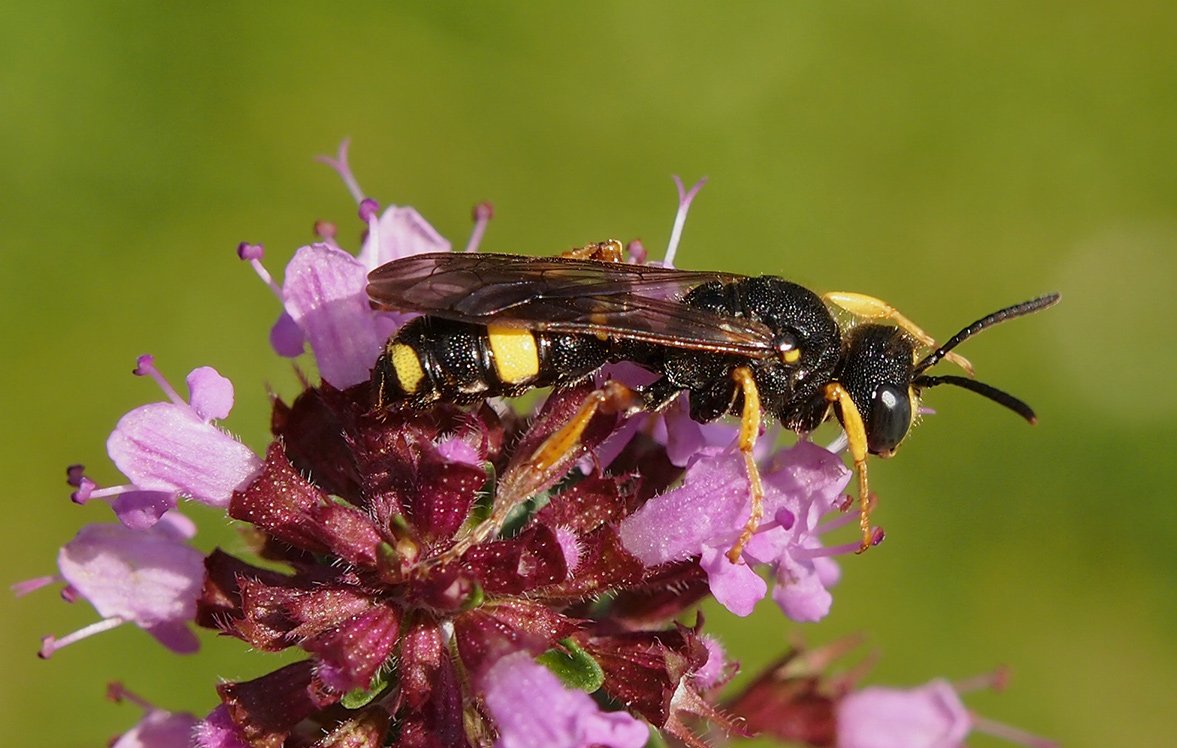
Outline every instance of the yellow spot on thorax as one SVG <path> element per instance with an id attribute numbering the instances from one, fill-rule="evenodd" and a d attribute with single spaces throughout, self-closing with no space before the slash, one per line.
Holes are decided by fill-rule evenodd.
<path id="1" fill-rule="evenodd" d="M 522 328 L 494 325 L 489 325 L 487 329 L 488 340 L 494 359 L 495 370 L 500 380 L 508 384 L 520 384 L 536 377 L 539 372 L 539 358 L 536 340 L 531 331 Z"/>
<path id="2" fill-rule="evenodd" d="M 391 347 L 389 354 L 398 382 L 405 393 L 411 394 L 416 392 L 425 374 L 416 351 L 409 345 L 402 343 L 394 343 Z"/>

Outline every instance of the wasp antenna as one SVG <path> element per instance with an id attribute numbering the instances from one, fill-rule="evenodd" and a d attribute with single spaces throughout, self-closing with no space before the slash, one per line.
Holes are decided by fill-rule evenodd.
<path id="1" fill-rule="evenodd" d="M 952 375 L 934 376 L 923 375 L 914 379 L 913 383 L 916 387 L 925 388 L 933 387 L 944 384 L 954 385 L 981 395 L 1013 411 L 1024 418 L 1031 424 L 1036 424 L 1036 415 L 1029 405 L 1017 398 L 992 386 L 961 376 Z"/>
<path id="2" fill-rule="evenodd" d="M 916 376 L 937 363 L 956 347 L 969 338 L 987 328 L 1006 320 L 1023 316 L 1048 307 L 1056 303 L 1060 298 L 1060 293 L 1052 293 L 996 311 L 976 321 L 962 329 L 945 343 L 918 363 L 913 370 Z"/>

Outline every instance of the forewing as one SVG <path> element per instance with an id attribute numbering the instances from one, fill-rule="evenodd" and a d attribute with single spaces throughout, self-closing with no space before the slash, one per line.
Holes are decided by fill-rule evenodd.
<path id="1" fill-rule="evenodd" d="M 670 268 L 558 258 L 551 259 L 495 254 L 434 253 L 412 256 L 389 263 L 369 273 L 368 294 L 381 308 L 419 313 L 479 324 L 515 325 L 531 329 L 616 336 L 675 347 L 759 356 L 771 350 L 771 332 L 761 323 L 689 307 L 677 301 L 688 290 L 708 281 L 731 282 L 739 277 L 725 273 L 683 271 Z"/>
<path id="2" fill-rule="evenodd" d="M 521 307 L 533 320 L 524 325 L 534 329 L 556 332 L 591 334 L 643 341 L 677 348 L 718 352 L 760 357 L 772 352 L 772 333 L 766 326 L 753 320 L 722 315 L 685 305 L 676 300 L 635 294 L 622 295 L 587 295 L 557 299 L 543 299 Z"/>

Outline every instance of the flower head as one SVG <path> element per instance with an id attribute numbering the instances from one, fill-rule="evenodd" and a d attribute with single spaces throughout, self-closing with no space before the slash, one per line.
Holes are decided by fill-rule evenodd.
<path id="1" fill-rule="evenodd" d="M 468 705 L 487 694 L 472 693 L 452 672 L 455 651 L 462 671 L 476 675 L 476 683 L 510 684 L 495 667 L 503 658 L 577 646 L 603 664 L 635 644 L 600 633 L 582 605 L 595 596 L 639 589 L 653 573 L 619 546 L 616 525 L 636 503 L 632 478 L 595 473 L 572 485 L 552 485 L 543 510 L 524 508 L 509 534 L 484 536 L 476 514 L 490 475 L 499 475 L 498 486 L 510 485 L 529 470 L 528 452 L 559 426 L 588 392 L 585 388 L 559 393 L 530 425 L 485 407 L 471 414 L 448 405 L 425 412 L 372 413 L 366 386 L 340 391 L 326 385 L 306 391 L 289 406 L 278 402 L 273 420 L 277 436 L 255 481 L 234 495 L 228 515 L 253 526 L 264 540 L 260 554 L 288 565 L 292 573 L 276 573 L 220 552 L 210 555 L 197 619 L 264 651 L 301 647 L 308 659 L 261 679 L 221 687 L 229 716 L 247 741 L 283 740 L 308 720 L 330 719 L 331 707 L 356 690 L 379 694 L 365 707 L 422 730 L 458 730 L 469 721 Z M 658 677 L 632 696 L 666 701 L 692 669 L 664 658 L 645 667 Z M 625 694 L 627 671 L 603 666 L 605 692 Z M 383 684 L 382 675 L 392 666 L 401 674 L 397 688 Z M 676 646 L 707 652 L 690 632 Z M 603 427 L 580 448 L 587 449 L 610 432 Z"/>
<path id="2" fill-rule="evenodd" d="M 131 621 L 178 653 L 195 649 L 192 622 L 264 652 L 291 652 L 286 665 L 258 677 L 224 681 L 215 687 L 221 703 L 202 720 L 145 707 L 146 717 L 116 744 L 157 748 L 178 740 L 205 748 L 312 746 L 316 748 L 527 748 L 607 746 L 637 748 L 655 731 L 697 748 L 708 725 L 741 736 L 747 727 L 823 745 L 871 732 L 881 695 L 828 688 L 817 673 L 770 673 L 724 710 L 716 700 L 737 669 L 697 616 L 692 627 L 679 620 L 708 593 L 741 616 L 769 591 L 759 571 L 771 571 L 774 601 L 795 621 L 816 621 L 828 612 L 838 569 L 831 557 L 858 546 L 826 547 L 823 536 L 852 518 L 835 514 L 849 474 L 837 456 L 806 441 L 784 450 L 765 437 L 753 457 L 763 478 L 765 518 L 734 564 L 725 557 L 746 525 L 751 506 L 746 466 L 731 425 L 695 423 L 682 401 L 657 414 L 632 417 L 583 410 L 599 383 L 588 381 L 554 390 L 534 412 L 517 412 L 499 403 L 373 404 L 370 369 L 405 316 L 373 309 L 366 295 L 367 273 L 380 264 L 420 252 L 450 252 L 450 245 L 413 208 L 381 206 L 362 191 L 348 164 L 346 142 L 330 163 L 356 200 L 365 238 L 355 257 L 338 244 L 335 224 L 316 223 L 319 241 L 296 249 L 280 285 L 265 270 L 261 245 L 244 243 L 237 248 L 283 305 L 269 341 L 282 356 L 312 352 L 320 376 L 289 397 L 273 397 L 270 443 L 255 453 L 215 425 L 233 406 L 233 385 L 208 366 L 191 372 L 185 401 L 144 356 L 135 372 L 155 378 L 167 400 L 134 408 L 119 421 L 106 447 L 129 484 L 101 489 L 75 465 L 67 473 L 76 500 L 109 499 L 122 524 L 86 526 L 58 555 L 59 575 L 18 584 L 21 593 L 61 580 L 66 599 L 86 598 L 104 619 L 62 639 L 46 638 L 42 653 Z M 222 510 L 245 531 L 243 549 L 202 554 L 188 545 L 195 527 L 174 508 L 182 497 Z M 671 261 L 689 205 L 702 183 L 687 191 L 679 181 L 680 203 L 666 263 Z M 603 374 L 639 386 L 657 374 L 620 363 Z M 467 251 L 476 251 L 493 210 L 480 203 Z M 574 417 L 588 421 L 575 439 L 564 438 Z M 644 263 L 645 249 L 632 244 L 629 259 Z M 890 725 L 896 735 L 911 736 L 907 723 Z M 783 713 L 794 717 L 785 730 L 774 722 Z M 928 710 L 895 709 L 921 719 Z"/>

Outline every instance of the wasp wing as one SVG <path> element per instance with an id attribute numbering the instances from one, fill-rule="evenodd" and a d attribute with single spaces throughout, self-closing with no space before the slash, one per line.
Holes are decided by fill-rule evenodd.
<path id="1" fill-rule="evenodd" d="M 771 350 L 772 332 L 759 321 L 715 313 L 681 304 L 680 297 L 690 289 L 708 282 L 729 283 L 741 277 L 725 273 L 684 271 L 671 268 L 560 258 L 540 258 L 499 254 L 430 253 L 395 260 L 369 273 L 368 294 L 380 309 L 413 312 L 478 324 L 512 325 L 537 330 L 607 336 L 643 341 L 672 347 L 757 356 L 767 355 Z"/>

